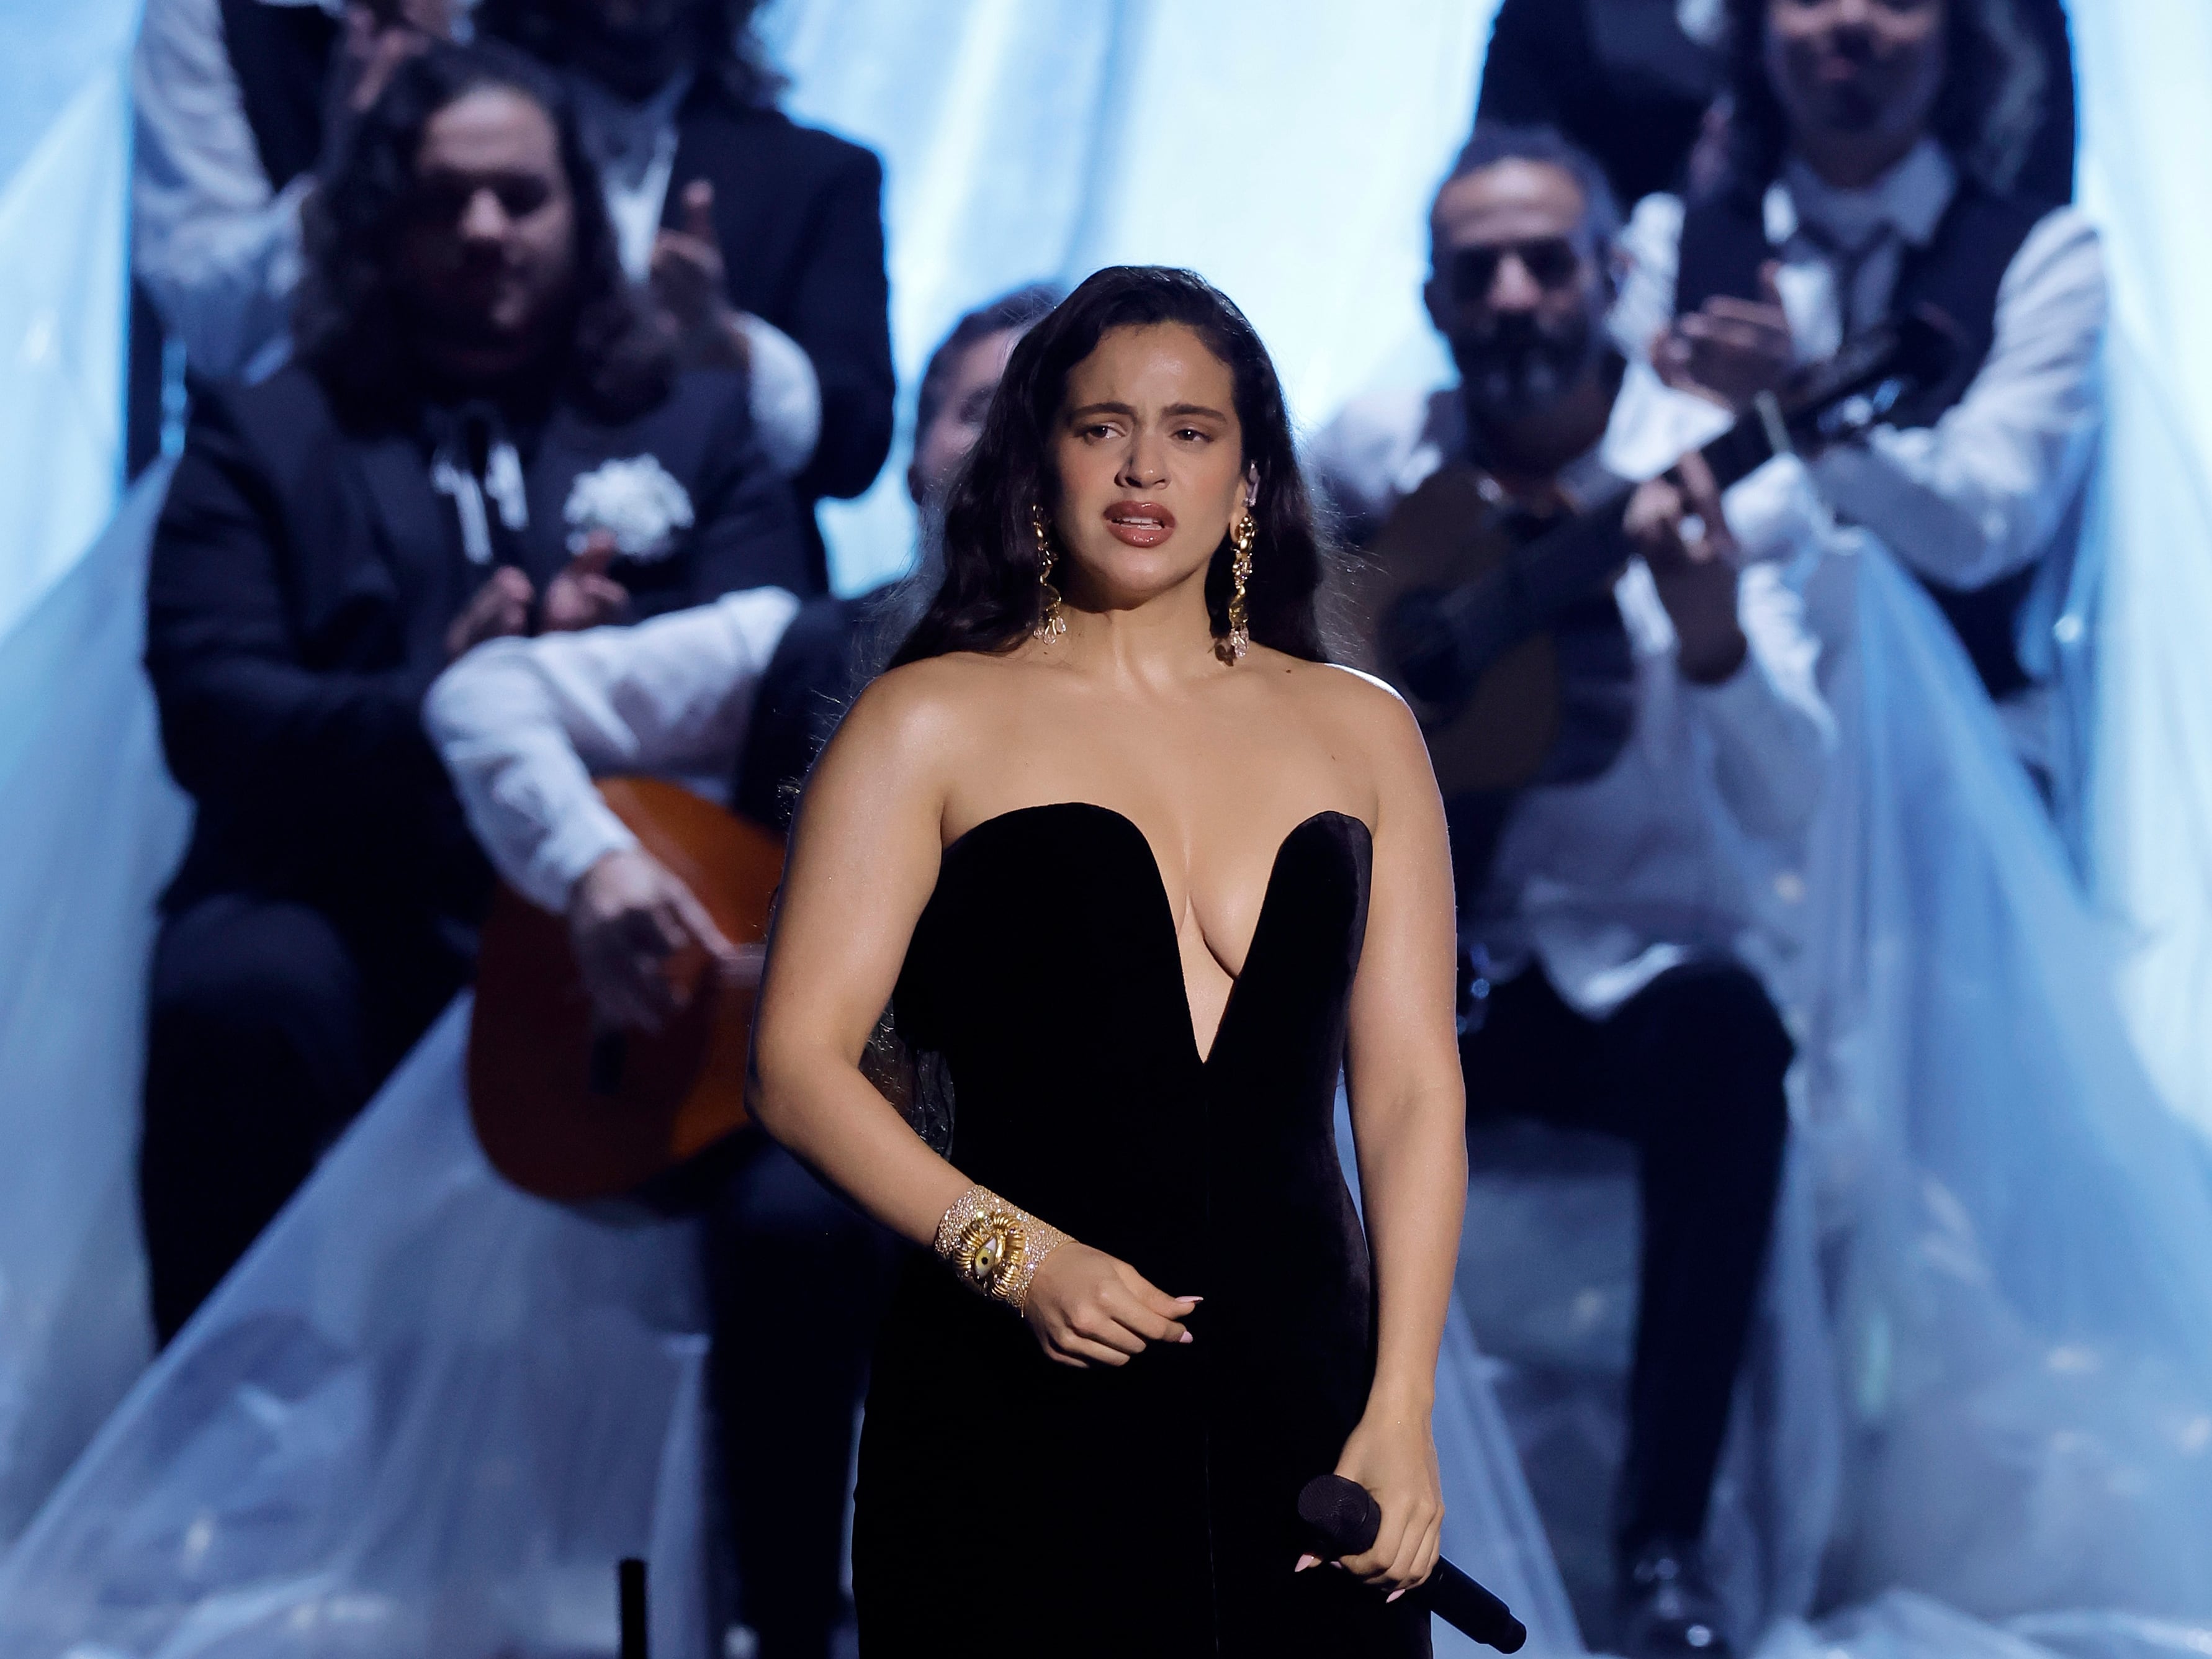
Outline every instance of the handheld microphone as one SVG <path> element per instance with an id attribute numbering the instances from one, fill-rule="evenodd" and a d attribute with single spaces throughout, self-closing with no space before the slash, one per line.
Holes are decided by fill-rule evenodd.
<path id="1" fill-rule="evenodd" d="M 1527 1630 L 1501 1600 L 1449 1561 L 1440 1559 L 1426 1583 L 1408 1591 L 1406 1599 L 1425 1607 L 1468 1637 L 1507 1655 L 1518 1651 L 1526 1642 Z M 1370 1494 L 1357 1483 L 1335 1474 L 1323 1474 L 1309 1482 L 1300 1493 L 1297 1504 L 1300 1518 L 1336 1556 L 1358 1554 L 1373 1547 L 1379 1532 L 1382 1512 Z"/>

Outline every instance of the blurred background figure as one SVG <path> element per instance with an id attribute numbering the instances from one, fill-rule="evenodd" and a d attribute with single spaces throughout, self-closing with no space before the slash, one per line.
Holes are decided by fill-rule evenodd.
<path id="1" fill-rule="evenodd" d="M 132 1163 L 144 1079 L 144 1239 L 169 1337 L 455 986 L 492 870 L 564 909 L 581 945 L 667 894 L 617 840 L 593 839 L 588 774 L 665 760 L 766 823 L 787 822 L 799 782 L 902 612 L 909 562 L 1012 343 L 1057 290 L 958 310 L 1029 272 L 1188 263 L 1248 300 L 1356 539 L 1370 544 L 1430 481 L 1480 469 L 1488 531 L 1533 536 L 1612 480 L 1649 477 L 1781 375 L 1923 300 L 1949 313 L 1963 373 L 1864 445 L 1784 460 L 1724 497 L 1686 481 L 1644 496 L 1626 578 L 1594 589 L 1559 636 L 1565 736 L 1515 813 L 1455 796 L 1476 1158 L 1455 1370 L 1438 1400 L 1449 1551 L 1538 1610 L 1533 1651 L 1758 1645 L 1762 1659 L 2202 1648 L 2212 1091 L 2198 1039 L 2212 758 L 2201 75 L 2212 28 L 2185 0 L 1411 0 L 1343 28 L 1330 0 L 1099 8 L 1089 0 L 78 0 L 113 13 L 102 101 L 64 96 L 74 27 L 21 9 L 4 64 L 0 336 L 21 372 L 0 404 L 0 1646 L 151 1657 L 210 1618 L 243 1653 L 360 1616 L 457 1618 L 472 1651 L 588 1647 L 605 1560 L 644 1546 L 685 1596 L 702 1530 L 694 1468 L 724 1486 L 741 1565 L 733 1613 L 770 1659 L 839 1636 L 836 1534 L 864 1349 L 873 1239 L 780 1154 L 750 1157 L 712 1213 L 625 1233 L 500 1189 L 462 1119 L 457 1018 L 5 1553 L 145 1357 Z M 550 120 L 535 157 L 462 203 L 441 178 L 405 240 L 367 230 L 348 160 L 380 99 L 459 36 L 520 47 L 544 77 L 500 72 Z M 2160 1044 L 2161 1100 L 2142 1076 L 2113 997 L 2111 918 L 2091 912 L 2027 778 L 2128 928 L 2127 1011 Z M 161 915 L 151 1019 L 138 1007 L 159 878 L 175 866 L 183 807 L 161 771 L 144 665 L 200 822 Z M 627 1423 L 627 1483 L 577 1479 L 542 1449 Z M 469 1552 L 392 1558 L 440 1516 L 492 1521 L 510 1571 Z M 568 523 L 580 493 L 674 531 L 665 558 Z M 1499 121 L 1560 129 L 1477 148 L 1422 214 L 1479 101 Z M 121 306 L 131 269 L 130 422 L 110 433 Z M 125 465 L 167 464 L 82 550 Z M 751 1322 L 792 1333 L 787 1350 L 703 1343 Z M 2084 94 L 2082 201 L 2072 212 L 2075 47 Z M 899 376 L 915 388 L 895 470 L 883 467 Z M 572 270 L 531 179 L 568 198 Z M 390 252 L 332 281 L 334 240 Z M 1562 1194 L 1597 1194 L 1574 1225 L 1543 1217 Z"/>
<path id="2" fill-rule="evenodd" d="M 507 49 L 437 47 L 410 57 L 352 132 L 342 162 L 314 199 L 294 363 L 254 387 L 206 389 L 154 541 L 147 652 L 171 769 L 200 807 L 192 845 L 168 893 L 155 963 L 141 1185 L 158 1333 L 173 1335 L 468 975 L 487 874 L 420 726 L 420 698 L 438 671 L 483 638 L 585 626 L 694 603 L 735 587 L 803 581 L 805 564 L 787 494 L 753 439 L 741 380 L 712 373 L 678 374 L 665 338 L 629 294 L 562 89 L 539 68 Z"/>
<path id="3" fill-rule="evenodd" d="M 1597 158 L 1619 199 L 1631 205 L 1653 191 L 1698 191 L 1716 183 L 1725 165 L 1730 98 L 1729 0 L 1501 0 L 1483 66 L 1477 118 L 1486 122 L 1553 127 Z M 2021 22 L 2051 68 L 2050 85 L 2015 182 L 2022 196 L 2052 204 L 2072 198 L 2075 135 L 2069 42 L 2063 0 L 2021 0 Z"/>
<path id="4" fill-rule="evenodd" d="M 879 162 L 861 148 L 790 120 L 775 107 L 781 81 L 767 65 L 752 27 L 758 0 L 483 0 L 477 27 L 520 46 L 560 70 L 574 94 L 586 146 L 599 168 L 625 270 L 649 287 L 690 362 L 749 369 L 755 418 L 766 452 L 793 480 L 811 546 L 808 592 L 827 586 L 826 562 L 811 507 L 820 497 L 858 495 L 881 469 L 891 439 L 893 392 Z"/>
<path id="5" fill-rule="evenodd" d="M 1719 0 L 1501 0 L 1482 68 L 1477 119 L 1494 125 L 1553 128 L 1592 155 L 1618 200 L 1632 204 L 1649 192 L 1682 188 L 1694 149 L 1722 87 L 1723 17 Z"/>
<path id="6" fill-rule="evenodd" d="M 162 436 L 164 337 L 198 377 L 259 379 L 283 361 L 293 293 L 302 270 L 302 214 L 319 165 L 339 146 L 347 125 L 372 103 L 398 64 L 433 40 L 451 38 L 465 0 L 382 0 L 375 5 L 315 0 L 148 0 L 134 58 L 134 271 L 130 471 L 150 460 Z M 170 375 L 172 399 L 182 392 L 178 375 Z"/>
<path id="7" fill-rule="evenodd" d="M 496 641 L 447 670 L 430 692 L 425 715 L 473 828 L 501 876 L 544 908 L 565 916 L 604 1019 L 618 1026 L 648 1003 L 661 961 L 702 938 L 691 895 L 606 809 L 589 784 L 590 772 L 645 772 L 723 782 L 735 810 L 780 832 L 787 828 L 805 774 L 859 684 L 884 615 L 885 593 L 800 601 L 773 589 L 744 592 L 633 628 Z M 840 1590 L 841 1551 L 855 1423 L 894 1243 L 765 1137 L 749 1136 L 708 1210 L 703 1261 L 716 1329 L 711 1373 L 726 1515 L 735 1541 L 738 1616 L 757 1641 L 760 1659 L 820 1659 L 850 1613 Z M 930 358 L 921 385 L 917 450 L 907 482 L 926 527 L 973 444 L 1015 342 L 1060 298 L 1057 289 L 1034 284 L 965 313 Z"/>
<path id="8" fill-rule="evenodd" d="M 800 782 L 874 659 L 887 652 L 902 594 L 895 584 L 884 584 L 853 598 L 820 596 L 803 604 L 781 636 L 762 682 L 733 803 L 759 822 L 787 829 Z M 904 483 L 917 514 L 914 546 L 903 557 L 884 562 L 894 568 L 926 561 L 927 538 L 946 490 L 973 445 L 1015 342 L 1064 297 L 1058 285 L 1039 283 L 1018 289 L 963 314 L 928 358 L 917 390 L 915 446 Z"/>
<path id="9" fill-rule="evenodd" d="M 1668 381 L 1739 410 L 1851 337 L 1923 306 L 1936 307 L 1955 333 L 1958 359 L 1949 381 L 1916 396 L 1890 425 L 1808 465 L 1807 509 L 1867 527 L 1917 574 L 1952 624 L 2027 763 L 2047 791 L 2063 786 L 2051 630 L 2069 580 L 2102 416 L 2099 367 L 2106 312 L 2105 268 L 2096 232 L 2079 212 L 2022 191 L 2050 100 L 2066 97 L 2065 65 L 2048 59 L 2008 0 L 1734 0 L 1729 158 L 1721 182 L 1699 198 L 1651 198 L 1630 228 L 1636 273 L 1622 313 L 1626 332 L 1651 323 L 1654 361 Z"/>
<path id="10" fill-rule="evenodd" d="M 1759 876 L 1795 862 L 1821 791 L 1828 727 L 1798 606 L 1771 563 L 1736 574 L 1722 508 L 1701 471 L 1702 491 L 1656 479 L 1639 486 L 1606 574 L 1550 625 L 1563 672 L 1559 735 L 1531 785 L 1510 795 L 1460 787 L 1440 755 L 1462 915 L 1463 1059 L 1471 1125 L 1485 1130 L 1518 1116 L 1620 1138 L 1637 1147 L 1642 1224 L 1640 1284 L 1625 1465 L 1613 1531 L 1620 1650 L 1636 1658 L 1731 1649 L 1702 1554 L 1707 1510 L 1764 1268 L 1781 1173 L 1792 1044 L 1759 972 L 1779 957 Z M 1593 159 L 1548 131 L 1479 126 L 1434 203 L 1428 308 L 1461 374 L 1455 387 L 1356 403 L 1321 435 L 1315 458 L 1349 523 L 1386 561 L 1458 474 L 1490 537 L 1524 547 L 1690 447 L 1704 413 L 1631 370 L 1607 336 L 1620 217 Z"/>

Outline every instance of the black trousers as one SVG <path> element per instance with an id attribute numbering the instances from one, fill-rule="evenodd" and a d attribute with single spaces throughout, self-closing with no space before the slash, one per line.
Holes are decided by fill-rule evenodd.
<path id="1" fill-rule="evenodd" d="M 1627 1449 L 1616 1540 L 1625 1559 L 1657 1540 L 1693 1544 L 1700 1538 L 1772 1229 L 1788 1121 L 1784 1079 L 1794 1050 L 1778 1015 L 1756 978 L 1735 965 L 1687 965 L 1663 974 L 1601 1021 L 1587 1019 L 1566 1005 L 1537 969 L 1491 989 L 1481 1023 L 1461 1039 L 1470 1120 L 1521 1115 L 1630 1140 L 1638 1151 L 1642 1231 L 1639 1312 L 1629 1393 Z"/>
<path id="2" fill-rule="evenodd" d="M 826 1659 L 845 1605 L 839 1583 L 845 1501 L 869 1358 L 901 1251 L 895 1238 L 836 1196 L 789 1153 L 763 1139 L 749 1149 L 708 1212 L 708 1267 L 715 1314 L 712 1372 L 720 1460 L 739 1577 L 739 1616 L 758 1635 L 760 1659 Z"/>
<path id="3" fill-rule="evenodd" d="M 173 1337 L 308 1176 L 316 1162 L 468 977 L 471 963 L 467 930 L 400 908 L 345 919 L 305 903 L 231 892 L 202 898 L 167 917 L 158 936 L 152 969 L 139 1187 L 155 1323 L 162 1343 Z"/>

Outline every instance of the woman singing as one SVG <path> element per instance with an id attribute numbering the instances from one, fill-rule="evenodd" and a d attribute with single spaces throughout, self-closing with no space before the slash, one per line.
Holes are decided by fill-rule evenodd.
<path id="1" fill-rule="evenodd" d="M 1455 1039 L 1453 904 L 1443 814 L 1419 729 L 1389 690 L 1326 663 L 1315 615 L 1322 558 L 1273 366 L 1244 316 L 1190 273 L 1118 267 L 1097 273 L 1020 342 L 945 515 L 942 585 L 884 673 L 856 702 L 811 779 L 793 838 L 756 1028 L 756 1111 L 768 1129 L 881 1221 L 944 1259 L 915 1256 L 885 1324 L 867 1404 L 854 1555 L 861 1635 L 870 1654 L 1425 1655 L 1427 1615 L 1394 1599 L 1433 1567 L 1442 1513 L 1429 1417 L 1465 1191 L 1462 1096 Z M 858 1063 L 888 1002 L 901 1036 L 951 1083 L 951 1133 L 941 1157 L 867 1081 Z M 1310 1477 L 1334 1469 L 1370 1489 L 1384 1515 L 1376 1547 L 1336 1569 L 1302 1555 L 1295 1497 Z M 1365 1227 L 1340 1175 L 1332 1124 L 1339 1068 L 1346 1068 Z"/>

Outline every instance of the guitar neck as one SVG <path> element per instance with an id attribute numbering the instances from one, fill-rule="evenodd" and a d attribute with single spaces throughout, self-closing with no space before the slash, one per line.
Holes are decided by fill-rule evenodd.
<path id="1" fill-rule="evenodd" d="M 1794 447 L 1779 408 L 1771 404 L 1747 411 L 1728 429 L 1698 451 L 1712 471 L 1719 489 L 1725 491 L 1778 454 Z"/>
<path id="2" fill-rule="evenodd" d="M 1626 556 L 1620 527 L 1635 484 L 1617 487 L 1585 510 L 1516 551 L 1510 562 L 1520 599 L 1537 617 L 1548 616 L 1588 593 L 1617 568 Z M 1778 453 L 1777 439 L 1788 440 L 1778 414 L 1771 416 L 1755 410 L 1698 451 L 1713 472 L 1719 489 L 1726 490 Z"/>

